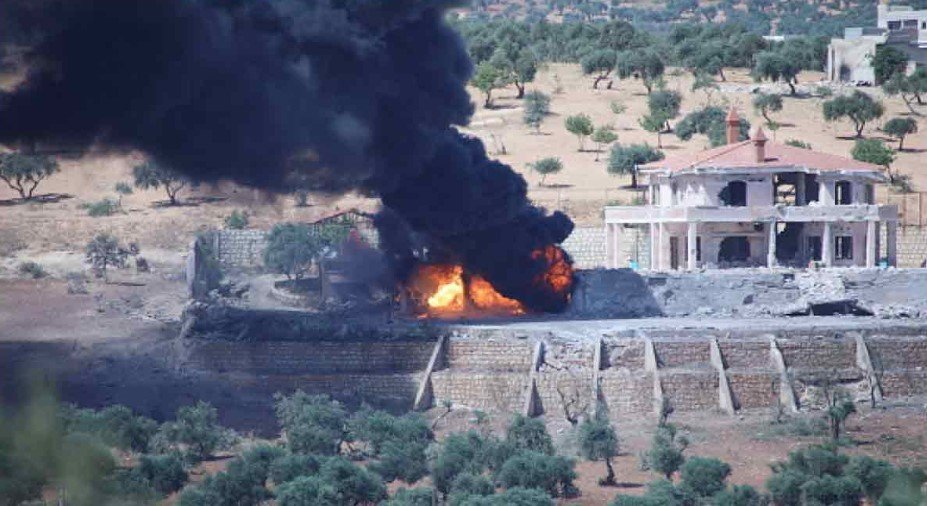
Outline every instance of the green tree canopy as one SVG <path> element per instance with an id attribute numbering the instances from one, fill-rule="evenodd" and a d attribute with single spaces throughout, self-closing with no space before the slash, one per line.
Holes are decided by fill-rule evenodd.
<path id="1" fill-rule="evenodd" d="M 0 179 L 8 186 L 19 194 L 21 199 L 28 200 L 33 198 L 34 192 L 41 182 L 61 170 L 55 158 L 43 155 L 28 155 L 17 152 L 10 153 L 0 153 Z"/>
<path id="2" fill-rule="evenodd" d="M 492 108 L 492 92 L 496 89 L 502 88 L 509 83 L 508 78 L 503 70 L 498 68 L 491 61 L 486 61 L 479 64 L 471 80 L 471 84 L 483 93 L 484 97 L 484 108 Z"/>
<path id="3" fill-rule="evenodd" d="M 615 51 L 607 49 L 599 49 L 591 52 L 582 58 L 580 62 L 581 67 L 584 74 L 594 76 L 593 89 L 597 89 L 600 82 L 608 78 L 611 73 L 615 68 L 616 62 L 616 55 Z"/>
<path id="4" fill-rule="evenodd" d="M 584 421 L 580 426 L 579 432 L 580 448 L 583 456 L 588 460 L 597 461 L 601 460 L 605 462 L 607 473 L 606 477 L 600 481 L 600 485 L 611 486 L 616 485 L 614 469 L 612 465 L 612 460 L 618 453 L 619 448 L 617 435 L 614 429 L 605 416 L 595 416 Z"/>
<path id="5" fill-rule="evenodd" d="M 585 139 L 594 133 L 594 126 L 590 117 L 583 113 L 580 114 L 569 116 L 566 119 L 564 124 L 567 131 L 575 135 L 579 142 L 579 151 L 581 152 L 585 150 Z"/>
<path id="6" fill-rule="evenodd" d="M 767 94 L 762 92 L 755 95 L 752 102 L 754 108 L 766 121 L 769 126 L 774 123 L 770 117 L 770 113 L 782 111 L 783 105 L 782 97 L 777 94 Z"/>
<path id="7" fill-rule="evenodd" d="M 798 75 L 802 69 L 800 61 L 795 60 L 794 55 L 789 54 L 786 50 L 781 48 L 777 49 L 760 52 L 756 56 L 756 62 L 753 69 L 753 77 L 758 80 L 783 81 L 789 86 L 791 95 L 795 95 L 797 91 L 795 87 Z"/>
<path id="8" fill-rule="evenodd" d="M 290 279 L 301 279 L 308 271 L 312 264 L 332 252 L 344 241 L 349 231 L 348 227 L 336 223 L 311 226 L 306 224 L 298 223 L 282 223 L 275 226 L 268 235 L 267 242 L 263 255 L 265 266 L 278 273 L 286 275 Z"/>
<path id="9" fill-rule="evenodd" d="M 851 150 L 852 157 L 856 160 L 883 166 L 889 168 L 895 157 L 891 149 L 880 140 L 876 139 L 858 139 Z"/>
<path id="10" fill-rule="evenodd" d="M 637 166 L 655 161 L 661 160 L 665 157 L 662 152 L 651 147 L 647 144 L 633 144 L 625 146 L 618 144 L 614 144 L 611 149 L 607 169 L 610 174 L 629 174 L 631 177 L 631 188 L 637 188 Z"/>
<path id="11" fill-rule="evenodd" d="M 903 146 L 905 138 L 907 135 L 918 132 L 918 125 L 915 119 L 908 117 L 897 117 L 891 119 L 883 125 L 882 130 L 891 136 L 899 140 L 898 150 L 902 152 L 904 148 Z"/>
<path id="12" fill-rule="evenodd" d="M 545 186 L 546 177 L 551 174 L 555 174 L 561 172 L 563 168 L 563 164 L 560 158 L 556 157 L 546 157 L 538 160 L 530 164 L 531 169 L 541 175 L 541 179 L 538 186 Z"/>
<path id="13" fill-rule="evenodd" d="M 612 128 L 605 126 L 601 126 L 596 128 L 592 136 L 592 141 L 597 145 L 595 161 L 599 161 L 599 156 L 605 146 L 607 146 L 616 141 L 619 138 Z"/>
<path id="14" fill-rule="evenodd" d="M 869 95 L 859 90 L 855 90 L 852 94 L 835 97 L 823 103 L 823 113 L 826 121 L 836 121 L 846 117 L 854 123 L 857 138 L 861 138 L 863 130 L 868 122 L 876 119 L 882 116 L 884 112 L 884 107 L 881 102 L 874 99 Z"/>
<path id="15" fill-rule="evenodd" d="M 900 50 L 892 46 L 883 44 L 877 46 L 876 50 L 871 62 L 876 80 L 876 84 L 880 84 L 884 83 L 890 79 L 896 74 L 904 74 L 908 62 L 908 58 L 906 54 Z"/>
<path id="16" fill-rule="evenodd" d="M 187 178 L 175 171 L 154 161 L 148 161 L 133 168 L 134 182 L 135 186 L 144 190 L 151 189 L 163 188 L 168 196 L 170 205 L 175 205 L 179 203 L 177 195 L 189 182 Z"/>
<path id="17" fill-rule="evenodd" d="M 538 91 L 527 92 L 524 98 L 523 109 L 523 122 L 527 125 L 535 130 L 535 133 L 540 133 L 540 127 L 544 120 L 550 113 L 550 106 L 551 100 L 550 96 Z"/>
<path id="18" fill-rule="evenodd" d="M 633 77 L 641 79 L 649 95 L 652 92 L 654 85 L 663 74 L 665 70 L 665 64 L 663 58 L 655 48 L 648 48 L 629 50 L 618 53 L 616 64 L 616 68 L 618 75 L 621 79 L 625 79 Z"/>

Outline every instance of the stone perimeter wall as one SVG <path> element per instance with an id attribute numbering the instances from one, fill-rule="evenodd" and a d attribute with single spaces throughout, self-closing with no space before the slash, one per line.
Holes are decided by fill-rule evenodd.
<path id="1" fill-rule="evenodd" d="M 266 230 L 222 230 L 217 232 L 219 259 L 224 267 L 252 268 L 261 266 L 261 257 L 266 244 Z M 606 264 L 606 252 L 604 227 L 577 227 L 562 245 L 572 257 L 578 269 L 585 269 L 603 268 Z M 927 227 L 906 226 L 898 228 L 897 243 L 898 267 L 905 268 L 921 267 L 927 259 Z M 642 269 L 649 267 L 649 236 L 644 229 L 632 237 L 639 239 L 637 245 L 629 245 L 629 241 L 622 241 L 623 249 L 619 257 L 637 259 Z M 363 231 L 368 240 L 375 240 L 375 235 Z M 885 227 L 881 227 L 881 232 L 883 245 L 885 240 Z"/>
<path id="2" fill-rule="evenodd" d="M 442 345 L 433 341 L 345 342 L 227 342 L 190 338 L 178 339 L 180 369 L 189 374 L 231 386 L 258 413 L 269 413 L 273 393 L 301 389 L 309 393 L 330 395 L 353 406 L 365 403 L 398 411 L 410 409 L 418 393 L 426 394 L 419 408 L 439 406 L 448 401 L 458 408 L 478 409 L 495 413 L 522 413 L 554 420 L 589 411 L 598 403 L 604 403 L 613 419 L 654 414 L 664 399 L 677 411 L 722 411 L 722 399 L 728 395 L 735 409 L 773 409 L 783 398 L 781 389 L 789 389 L 797 401 L 796 409 L 815 409 L 825 381 L 843 385 L 862 402 L 869 400 L 868 381 L 871 372 L 885 398 L 894 399 L 927 395 L 927 327 L 908 326 L 900 330 L 856 332 L 813 330 L 804 335 L 769 334 L 738 337 L 707 330 L 696 336 L 651 336 L 639 330 L 623 337 L 558 338 L 552 330 L 514 337 L 503 331 L 478 330 L 471 335 L 456 330 L 454 337 L 440 338 Z M 871 366 L 860 365 L 858 358 L 860 342 L 871 357 Z M 776 348 L 784 359 L 785 371 L 776 368 L 771 349 Z M 712 360 L 713 348 L 720 355 L 721 363 Z M 721 391 L 723 374 L 730 392 Z M 428 369 L 432 354 L 437 353 L 432 369 Z"/>

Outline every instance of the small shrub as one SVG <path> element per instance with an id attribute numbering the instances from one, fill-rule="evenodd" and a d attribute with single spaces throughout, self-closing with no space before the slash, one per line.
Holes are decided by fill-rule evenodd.
<path id="1" fill-rule="evenodd" d="M 527 450 L 550 455 L 554 455 L 554 450 L 552 440 L 550 436 L 547 432 L 543 421 L 535 418 L 529 418 L 521 415 L 517 415 L 508 427 L 506 434 L 506 442 L 510 444 L 516 450 Z"/>
<path id="2" fill-rule="evenodd" d="M 233 210 L 231 214 L 224 219 L 224 223 L 227 229 L 240 230 L 247 228 L 249 221 L 247 213 L 239 210 Z"/>
<path id="3" fill-rule="evenodd" d="M 280 486 L 277 490 L 277 505 L 282 506 L 339 506 L 347 503 L 343 502 L 336 489 L 330 484 L 318 477 L 313 477 L 302 476 Z"/>
<path id="4" fill-rule="evenodd" d="M 140 475 L 150 483 L 153 488 L 164 495 L 170 494 L 182 488 L 187 481 L 187 475 L 182 462 L 176 455 L 143 455 L 140 460 L 137 470 Z"/>
<path id="5" fill-rule="evenodd" d="M 785 141 L 785 144 L 791 146 L 809 150 L 813 149 L 812 148 L 811 144 L 797 139 L 790 139 Z"/>
<path id="6" fill-rule="evenodd" d="M 378 476 L 371 472 L 350 462 L 342 457 L 334 457 L 326 461 L 320 468 L 319 476 L 323 482 L 334 488 L 340 500 L 339 504 L 362 504 L 379 502 L 387 497 L 386 488 Z M 292 483 L 302 479 L 299 478 Z"/>
<path id="7" fill-rule="evenodd" d="M 110 216 L 116 213 L 119 209 L 119 203 L 116 201 L 109 198 L 105 198 L 95 202 L 93 202 L 82 204 L 82 208 L 87 210 L 88 215 L 92 217 L 97 217 Z"/>
<path id="8" fill-rule="evenodd" d="M 302 476 L 311 476 L 317 474 L 325 458 L 311 455 L 287 455 L 274 460 L 271 464 L 269 470 L 269 477 L 276 484 L 282 484 L 293 480 Z"/>
<path id="9" fill-rule="evenodd" d="M 800 489 L 803 504 L 815 504 L 849 506 L 855 506 L 859 504 L 863 496 L 862 486 L 858 480 L 854 477 L 825 475 L 821 477 L 811 478 L 802 485 Z"/>
<path id="10" fill-rule="evenodd" d="M 27 261 L 21 263 L 18 267 L 19 273 L 23 275 L 28 276 L 34 279 L 39 279 L 47 276 L 47 273 L 41 265 L 35 262 L 31 261 Z"/>
<path id="11" fill-rule="evenodd" d="M 575 488 L 572 481 L 576 478 L 573 461 L 565 457 L 545 454 L 533 451 L 524 451 L 507 460 L 499 471 L 497 478 L 500 484 L 506 488 L 521 487 L 542 489 L 554 497 L 564 496 L 569 497 L 575 494 Z"/>
<path id="12" fill-rule="evenodd" d="M 311 396 L 297 389 L 290 397 L 277 394 L 275 407 L 277 418 L 286 435 L 287 444 L 292 452 L 306 454 L 336 455 L 347 435 L 346 426 L 347 415 L 342 405 L 323 396 Z"/>
<path id="13" fill-rule="evenodd" d="M 162 424 L 157 437 L 161 440 L 161 445 L 171 449 L 184 449 L 188 458 L 194 461 L 200 461 L 213 455 L 215 451 L 230 447 L 236 439 L 234 433 L 218 424 L 218 417 L 216 409 L 210 404 L 200 400 L 196 405 L 182 407 L 178 409 L 175 421 Z"/>
<path id="14" fill-rule="evenodd" d="M 129 183 L 125 182 L 117 182 L 114 186 L 114 191 L 120 195 L 129 195 L 133 193 L 132 187 Z"/>
<path id="15" fill-rule="evenodd" d="M 434 503 L 434 489 L 423 487 L 409 489 L 405 488 L 398 489 L 394 495 L 389 499 L 379 506 L 432 506 Z"/>
<path id="16" fill-rule="evenodd" d="M 767 506 L 768 500 L 751 486 L 743 485 L 734 485 L 731 489 L 722 491 L 715 495 L 712 501 L 713 506 Z"/>
<path id="17" fill-rule="evenodd" d="M 232 461 L 226 470 L 206 478 L 202 485 L 195 487 L 188 487 L 181 496 L 179 504 L 183 506 L 214 506 L 218 505 L 241 506 L 256 506 L 272 496 L 264 485 L 264 478 L 260 467 L 239 458 Z"/>
<path id="18" fill-rule="evenodd" d="M 130 252 L 127 249 L 120 246 L 117 238 L 112 235 L 103 233 L 96 235 L 87 245 L 85 249 L 86 258 L 96 276 L 105 278 L 110 267 L 124 268 Z"/>
<path id="19" fill-rule="evenodd" d="M 700 457 L 692 457 L 683 464 L 680 471 L 683 484 L 699 496 L 705 498 L 710 497 L 723 490 L 726 486 L 725 482 L 732 470 L 729 465 L 717 459 Z"/>
<path id="20" fill-rule="evenodd" d="M 383 445 L 379 460 L 370 464 L 370 469 L 379 474 L 387 481 L 392 481 L 398 478 L 408 483 L 414 483 L 427 474 L 427 461 L 425 452 L 427 447 L 426 443 L 408 441 L 390 440 Z"/>
<path id="21" fill-rule="evenodd" d="M 426 444 L 433 439 L 433 434 L 427 422 L 420 416 L 416 414 L 408 414 L 398 417 L 382 411 L 363 409 L 352 415 L 348 425 L 352 436 L 355 440 L 364 441 L 370 444 L 373 456 L 378 456 L 386 443 L 392 441 L 420 443 Z"/>
<path id="22" fill-rule="evenodd" d="M 878 500 L 883 494 L 886 489 L 895 469 L 890 463 L 872 458 L 867 456 L 856 456 L 851 458 L 845 469 L 846 474 L 857 479 L 861 484 L 864 493 L 869 500 L 870 504 L 876 504 Z"/>
<path id="23" fill-rule="evenodd" d="M 683 453 L 685 446 L 685 441 L 677 439 L 675 427 L 669 424 L 658 428 L 652 439 L 651 446 L 647 456 L 648 463 L 652 469 L 662 474 L 668 479 L 680 468 L 685 460 Z"/>
<path id="24" fill-rule="evenodd" d="M 554 502 L 544 491 L 537 489 L 528 489 L 520 487 L 516 487 L 505 491 L 501 493 L 487 496 L 470 496 L 463 501 L 459 506 L 554 506 Z"/>

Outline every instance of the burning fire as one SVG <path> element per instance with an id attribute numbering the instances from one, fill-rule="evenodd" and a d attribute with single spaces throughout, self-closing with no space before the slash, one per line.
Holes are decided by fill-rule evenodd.
<path id="1" fill-rule="evenodd" d="M 519 302 L 499 294 L 490 283 L 480 276 L 466 276 L 461 265 L 423 265 L 418 269 L 411 283 L 413 294 L 419 301 L 421 306 L 430 314 L 452 314 L 465 312 L 468 308 L 494 314 L 502 313 L 515 315 L 525 313 L 524 308 Z"/>
<path id="2" fill-rule="evenodd" d="M 430 315 L 457 315 L 472 311 L 484 314 L 503 315 L 520 315 L 526 312 L 525 306 L 519 301 L 503 296 L 484 278 L 478 275 L 468 275 L 461 265 L 430 264 L 419 266 L 415 274 L 408 285 L 409 293 L 424 317 Z M 547 266 L 545 270 L 534 278 L 534 286 L 539 290 L 557 297 L 562 297 L 565 302 L 569 300 L 573 282 L 573 269 L 564 252 L 557 246 L 551 245 L 532 252 L 532 259 Z"/>

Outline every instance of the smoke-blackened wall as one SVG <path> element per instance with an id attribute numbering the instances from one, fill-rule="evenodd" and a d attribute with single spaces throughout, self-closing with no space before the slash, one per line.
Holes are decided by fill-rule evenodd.
<path id="1" fill-rule="evenodd" d="M 507 166 L 489 159 L 480 141 L 460 134 L 453 126 L 466 125 L 474 109 L 464 86 L 473 70 L 460 37 L 442 21 L 450 2 L 446 0 L 7 0 L 0 4 L 0 15 L 7 29 L 0 33 L 2 47 L 26 46 L 27 79 L 18 87 L 0 96 L 0 143 L 40 141 L 112 150 L 140 149 L 158 161 L 201 181 L 227 180 L 276 191 L 286 191 L 293 180 L 308 181 L 314 190 L 334 193 L 356 190 L 377 196 L 413 230 L 466 264 L 467 268 L 488 278 L 502 294 L 520 299 L 533 309 L 556 310 L 565 306 L 566 296 L 537 288 L 538 275 L 547 267 L 545 258 L 531 253 L 568 236 L 573 224 L 561 213 L 547 214 L 527 201 L 525 180 Z M 396 233 L 406 227 L 389 227 L 384 233 Z"/>

